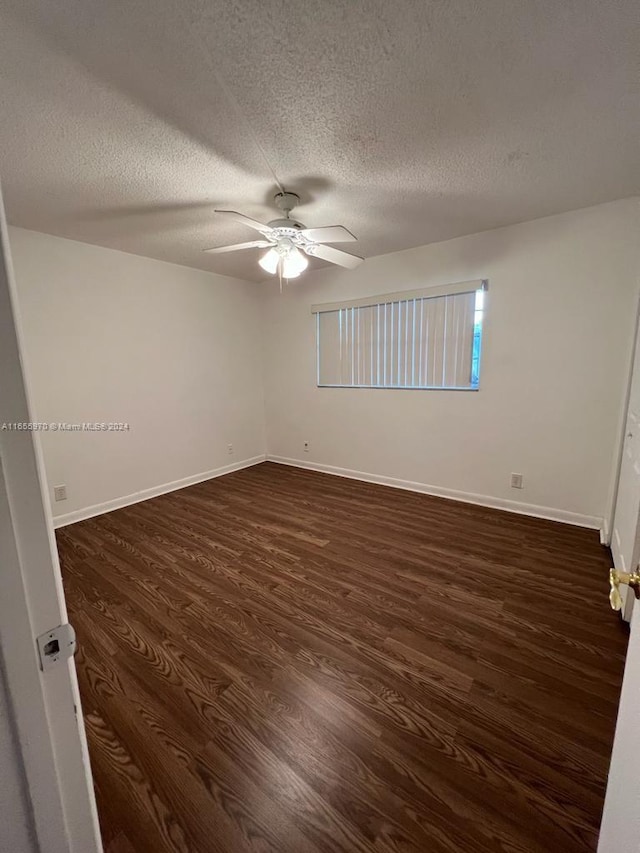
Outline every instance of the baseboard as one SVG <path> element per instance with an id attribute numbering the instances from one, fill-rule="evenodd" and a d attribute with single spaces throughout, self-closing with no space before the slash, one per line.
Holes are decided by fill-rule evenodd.
<path id="1" fill-rule="evenodd" d="M 94 505 L 52 518 L 55 529 L 143 501 L 211 479 L 264 462 L 266 458 L 265 453 L 242 461 L 144 490 L 99 504 Z"/>
<path id="2" fill-rule="evenodd" d="M 608 519 L 604 518 L 601 525 L 600 530 L 600 541 L 602 545 L 607 546 L 611 546 L 611 539 L 609 530 Z"/>
<path id="3" fill-rule="evenodd" d="M 463 502 L 479 505 L 514 513 L 556 521 L 577 526 L 601 530 L 604 522 L 603 518 L 575 513 L 560 509 L 541 506 L 455 490 L 441 487 L 343 468 L 297 459 L 293 459 L 267 454 L 266 459 L 271 462 L 326 473 L 351 479 L 359 480 Z"/>

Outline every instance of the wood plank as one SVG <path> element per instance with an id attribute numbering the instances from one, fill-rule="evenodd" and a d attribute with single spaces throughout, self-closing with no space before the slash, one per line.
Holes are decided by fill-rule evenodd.
<path id="1" fill-rule="evenodd" d="M 594 531 L 267 463 L 60 529 L 57 536 L 69 611 L 79 637 L 78 672 L 106 853 L 325 853 L 494 853 L 595 852 L 628 634 L 608 605 L 606 579 L 609 556 Z"/>

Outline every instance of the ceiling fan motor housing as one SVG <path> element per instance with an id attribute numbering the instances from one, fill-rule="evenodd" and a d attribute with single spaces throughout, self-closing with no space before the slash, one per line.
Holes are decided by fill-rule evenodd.
<path id="1" fill-rule="evenodd" d="M 273 220 L 268 223 L 269 227 L 279 232 L 281 236 L 291 236 L 304 229 L 306 226 L 300 222 L 292 219 L 287 218 L 285 219 L 279 219 Z"/>

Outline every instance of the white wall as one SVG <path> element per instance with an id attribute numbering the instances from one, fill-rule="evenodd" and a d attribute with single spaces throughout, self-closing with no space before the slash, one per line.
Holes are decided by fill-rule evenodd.
<path id="1" fill-rule="evenodd" d="M 9 230 L 26 347 L 26 360 L 37 420 L 45 422 L 129 422 L 129 432 L 43 432 L 42 441 L 49 487 L 66 483 L 68 500 L 52 504 L 54 516 L 81 513 L 150 490 L 260 456 L 265 448 L 259 286 L 159 261 L 15 228 Z M 233 456 L 228 453 L 227 444 L 233 444 Z"/>
<path id="2" fill-rule="evenodd" d="M 636 198 L 370 259 L 353 272 L 334 268 L 306 275 L 279 294 L 277 284 L 270 285 L 265 314 L 266 333 L 265 354 L 268 449 L 270 456 L 320 467 L 339 468 L 421 484 L 431 491 L 475 496 L 495 505 L 538 507 L 543 514 L 596 526 L 609 511 L 638 292 L 640 207 Z M 315 384 L 315 331 L 310 309 L 312 304 L 480 278 L 489 278 L 480 392 L 378 390 L 317 388 Z M 510 489 L 510 472 L 523 473 L 526 487 L 521 491 Z M 310 440 L 310 453 L 303 452 L 303 440 Z"/>
<path id="3" fill-rule="evenodd" d="M 638 288 L 640 204 L 636 198 L 370 259 L 354 272 L 331 268 L 306 275 L 279 294 L 277 283 L 253 285 L 199 271 L 19 229 L 10 231 L 26 341 L 27 362 L 38 419 L 46 422 L 127 421 L 131 432 L 44 433 L 42 437 L 49 485 L 67 484 L 68 501 L 52 504 L 54 515 L 71 518 L 100 507 L 260 456 L 265 452 L 264 403 L 266 399 L 268 454 L 279 459 L 417 484 L 419 488 L 529 510 L 596 526 L 609 515 Z M 480 392 L 319 389 L 315 386 L 315 331 L 310 304 L 476 278 L 490 279 Z M 524 473 L 525 490 L 510 489 L 510 472 Z M 310 453 L 303 453 L 303 440 L 311 441 Z"/>

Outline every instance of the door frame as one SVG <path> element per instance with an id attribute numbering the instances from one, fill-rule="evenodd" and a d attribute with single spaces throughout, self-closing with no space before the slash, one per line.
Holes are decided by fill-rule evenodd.
<path id="1" fill-rule="evenodd" d="M 629 406 L 637 348 L 640 347 L 640 289 L 636 301 L 636 308 L 631 350 L 628 364 L 625 395 L 621 412 L 619 428 L 619 434 L 616 451 L 614 473 L 612 481 L 608 512 L 608 518 L 605 518 L 605 527 L 601 540 L 602 544 L 611 548 L 613 542 L 616 510 L 620 485 L 621 473 L 625 450 Z M 627 622 L 631 621 L 633 610 L 633 597 L 627 595 L 627 588 L 621 587 L 622 603 L 621 618 Z M 626 569 L 633 572 L 636 567 L 630 566 Z"/>
<path id="2" fill-rule="evenodd" d="M 102 847 L 74 660 L 66 660 L 45 672 L 40 669 L 35 638 L 68 621 L 47 490 L 41 447 L 37 432 L 2 429 L 2 423 L 28 423 L 32 421 L 21 337 L 19 311 L 5 213 L 0 188 L 0 560 L 3 582 L 0 598 L 0 641 L 9 699 L 31 807 L 34 830 L 41 853 L 101 853 Z"/>
<path id="3" fill-rule="evenodd" d="M 624 450 L 628 412 L 633 374 L 636 347 L 640 330 L 640 290 L 637 299 L 631 351 L 628 365 L 624 399 L 620 417 L 619 432 L 615 458 L 614 474 L 612 480 L 608 511 L 608 516 L 602 544 L 610 546 L 615 518 L 615 512 L 618 495 L 621 468 Z"/>

